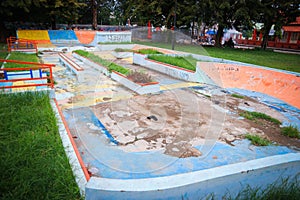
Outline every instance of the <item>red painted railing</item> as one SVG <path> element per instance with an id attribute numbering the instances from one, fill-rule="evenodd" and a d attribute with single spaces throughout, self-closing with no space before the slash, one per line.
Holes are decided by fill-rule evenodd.
<path id="1" fill-rule="evenodd" d="M 0 69 L 0 73 L 2 73 L 3 78 L 0 78 L 0 83 L 11 83 L 19 81 L 31 81 L 44 80 L 48 80 L 44 83 L 32 83 L 28 84 L 24 83 L 23 85 L 9 85 L 1 86 L 0 84 L 0 89 L 17 88 L 26 87 L 47 86 L 52 88 L 54 87 L 54 83 L 52 69 L 55 65 L 53 64 L 45 64 L 32 62 L 28 62 L 13 60 L 8 60 L 0 59 L 0 64 L 1 62 L 6 63 L 14 63 L 22 65 L 27 65 L 27 67 L 13 68 L 2 68 Z M 22 76 L 20 75 L 24 76 L 25 75 L 29 77 L 23 78 L 15 78 L 18 76 Z M 34 73 L 34 70 L 38 72 L 38 76 L 36 76 L 37 73 Z M 10 76 L 14 78 L 9 78 Z M 47 74 L 45 77 L 45 73 Z"/>
<path id="2" fill-rule="evenodd" d="M 12 37 L 7 38 L 7 42 L 8 50 L 9 52 L 16 51 L 35 52 L 37 55 L 38 51 L 37 46 L 37 42 L 33 40 L 21 39 L 17 39 L 16 37 Z"/>

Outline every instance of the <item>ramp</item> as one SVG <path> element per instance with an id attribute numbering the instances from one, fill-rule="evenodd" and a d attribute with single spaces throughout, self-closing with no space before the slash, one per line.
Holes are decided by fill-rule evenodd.
<path id="1" fill-rule="evenodd" d="M 244 66 L 232 64 L 223 63 L 201 62 L 199 66 L 216 84 L 222 87 L 227 88 L 236 88 L 248 90 L 263 93 L 279 99 L 286 102 L 291 105 L 300 108 L 300 77 L 299 75 L 281 71 L 263 68 Z"/>

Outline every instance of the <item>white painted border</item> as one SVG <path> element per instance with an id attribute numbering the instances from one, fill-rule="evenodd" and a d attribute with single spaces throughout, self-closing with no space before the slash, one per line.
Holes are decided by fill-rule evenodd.
<path id="1" fill-rule="evenodd" d="M 57 124 L 59 128 L 59 131 L 63 146 L 64 146 L 65 152 L 69 160 L 70 165 L 72 169 L 75 179 L 80 190 L 81 195 L 84 196 L 85 194 L 85 189 L 87 182 L 86 178 L 78 160 L 76 154 L 72 145 L 69 137 L 63 122 L 60 115 L 57 107 L 53 99 L 52 98 L 50 102 L 57 119 Z"/>
<path id="2" fill-rule="evenodd" d="M 133 57 L 133 63 L 159 72 L 179 79 L 182 80 L 192 82 L 206 83 L 210 84 L 214 84 L 212 80 L 204 73 L 197 66 L 195 72 L 193 72 L 189 70 L 180 69 L 180 68 L 162 63 L 152 61 L 147 59 L 147 55 L 139 54 L 134 52 Z M 173 54 L 168 54 L 168 56 L 177 56 L 179 55 Z"/>
<path id="3" fill-rule="evenodd" d="M 283 155 L 277 155 L 249 161 L 212 168 L 204 170 L 170 176 L 144 179 L 112 179 L 93 177 L 92 176 L 86 187 L 86 200 L 99 199 L 172 199 L 200 199 L 213 194 L 215 199 L 222 199 L 222 196 L 228 193 L 233 197 L 239 192 L 247 186 L 254 188 L 258 187 L 262 190 L 272 183 L 280 183 L 281 179 L 288 178 L 292 181 L 296 179 L 300 182 L 300 153 L 291 153 Z"/>

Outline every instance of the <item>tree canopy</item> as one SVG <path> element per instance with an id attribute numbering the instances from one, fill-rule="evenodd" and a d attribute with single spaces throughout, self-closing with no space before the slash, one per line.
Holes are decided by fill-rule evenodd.
<path id="1" fill-rule="evenodd" d="M 259 22 L 265 23 L 263 29 L 264 34 L 262 47 L 265 48 L 268 40 L 268 34 L 273 23 L 278 31 L 284 25 L 294 20 L 299 14 L 299 10 L 300 0 L 187 0 L 177 1 L 176 7 L 173 0 L 142 0 L 138 1 L 134 0 L 24 0 L 20 1 L 16 0 L 2 0 L 0 4 L 0 16 L 2 20 L 0 24 L 0 30 L 3 26 L 3 21 L 26 21 L 40 23 L 47 23 L 51 24 L 52 29 L 56 29 L 56 23 L 74 24 L 72 23 L 91 24 L 96 28 L 97 24 L 114 25 L 124 25 L 128 22 L 134 23 L 140 26 L 146 26 L 149 20 L 155 26 L 165 26 L 168 28 L 174 27 L 174 18 L 176 14 L 176 27 L 184 27 L 194 29 L 194 24 L 210 26 L 218 25 L 218 30 L 216 40 L 216 45 L 220 47 L 220 40 L 223 34 L 224 29 L 233 27 L 240 31 L 244 29 L 252 30 L 254 23 Z"/>

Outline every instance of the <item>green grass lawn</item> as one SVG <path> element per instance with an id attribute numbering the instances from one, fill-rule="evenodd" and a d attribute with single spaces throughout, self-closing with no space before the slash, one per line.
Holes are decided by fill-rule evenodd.
<path id="1" fill-rule="evenodd" d="M 50 104 L 50 100 L 47 93 L 30 93 L 9 94 L 0 94 L 1 115 L 0 136 L 0 156 L 1 160 L 0 165 L 0 200 L 25 199 L 81 199 L 79 189 L 76 183 L 59 135 L 56 117 Z"/>
<path id="2" fill-rule="evenodd" d="M 267 67 L 297 72 L 300 72 L 300 55 L 280 53 L 272 52 L 274 51 L 268 50 L 264 51 L 259 49 L 252 50 L 234 49 L 227 48 L 203 47 L 196 45 L 179 45 L 175 44 L 175 50 L 180 51 L 197 54 L 210 56 L 220 58 L 238 61 Z M 158 47 L 163 48 L 170 49 L 172 48 L 171 44 L 164 43 L 142 42 L 137 42 L 135 43 L 145 45 Z"/>
<path id="3" fill-rule="evenodd" d="M 165 63 L 176 66 L 182 68 L 194 71 L 196 71 L 196 64 L 197 60 L 190 56 L 188 57 L 174 56 L 176 57 L 165 55 L 160 55 L 154 54 L 152 55 L 148 55 L 148 57 L 149 59 Z"/>
<path id="4" fill-rule="evenodd" d="M 25 61 L 30 62 L 34 62 L 38 63 L 39 61 L 39 59 L 37 55 L 35 54 L 30 54 L 19 52 L 11 52 L 11 53 L 8 59 L 11 60 Z M 7 68 L 16 68 L 31 67 L 32 65 L 21 64 L 13 63 L 6 63 L 4 67 Z"/>

